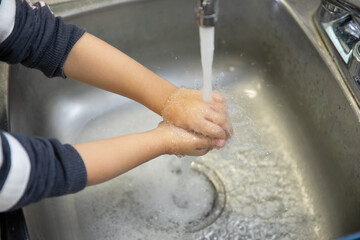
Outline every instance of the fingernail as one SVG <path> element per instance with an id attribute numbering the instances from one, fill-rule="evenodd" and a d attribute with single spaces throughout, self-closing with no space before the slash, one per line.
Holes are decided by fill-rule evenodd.
<path id="1" fill-rule="evenodd" d="M 216 146 L 220 148 L 224 147 L 226 143 L 226 141 L 222 139 L 216 141 Z"/>

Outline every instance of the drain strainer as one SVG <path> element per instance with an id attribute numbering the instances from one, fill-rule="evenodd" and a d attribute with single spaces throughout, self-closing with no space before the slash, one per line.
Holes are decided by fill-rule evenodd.
<path id="1" fill-rule="evenodd" d="M 214 222 L 221 214 L 225 206 L 226 200 L 226 195 L 225 188 L 222 182 L 214 170 L 199 162 L 193 161 L 191 164 L 191 168 L 199 173 L 204 175 L 211 185 L 214 190 L 213 193 L 213 199 L 211 205 L 208 212 L 206 212 L 199 218 L 189 222 L 186 224 L 185 229 L 188 232 L 195 232 L 200 230 L 208 226 Z"/>
<path id="2" fill-rule="evenodd" d="M 223 210 L 226 202 L 225 187 L 214 170 L 202 163 L 193 161 L 190 167 L 185 161 L 188 159 L 182 159 L 177 162 L 175 158 L 162 162 L 155 163 L 161 165 L 164 171 L 158 172 L 149 167 L 149 176 L 144 169 L 142 172 L 143 176 L 132 181 L 131 188 L 125 202 L 130 203 L 127 208 L 131 210 L 131 216 L 137 222 L 144 222 L 147 229 L 151 229 L 155 231 L 168 232 L 180 231 L 189 232 L 196 232 L 206 227 L 211 224 L 219 217 Z"/>

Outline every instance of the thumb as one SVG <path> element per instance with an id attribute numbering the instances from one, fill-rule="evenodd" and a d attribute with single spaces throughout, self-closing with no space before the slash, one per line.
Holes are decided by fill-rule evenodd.
<path id="1" fill-rule="evenodd" d="M 226 144 L 226 140 L 222 139 L 213 139 L 212 142 L 213 140 L 213 144 L 214 148 L 219 148 L 217 149 L 223 148 Z"/>
<path id="2" fill-rule="evenodd" d="M 203 136 L 201 136 L 202 138 L 197 147 L 199 149 L 211 148 L 215 148 L 219 149 L 224 147 L 226 144 L 226 140 L 224 139 L 216 139 Z"/>

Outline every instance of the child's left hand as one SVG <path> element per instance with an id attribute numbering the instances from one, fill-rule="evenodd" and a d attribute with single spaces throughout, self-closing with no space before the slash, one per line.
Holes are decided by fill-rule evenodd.
<path id="1" fill-rule="evenodd" d="M 193 156 L 201 156 L 205 154 L 214 148 L 220 149 L 224 147 L 226 143 L 224 139 L 216 139 L 204 136 L 204 135 L 188 131 L 165 122 L 161 122 L 158 127 L 155 131 L 160 133 L 159 139 L 164 139 L 162 145 L 167 146 L 165 152 L 168 154 L 184 155 Z"/>
<path id="2" fill-rule="evenodd" d="M 207 102 L 202 99 L 202 92 L 198 90 L 181 88 L 171 96 L 167 102 L 161 114 L 163 116 L 164 120 L 184 129 L 197 132 L 209 137 L 226 140 L 226 139 L 230 138 L 233 133 L 232 125 L 229 119 L 227 109 L 227 103 L 225 99 L 221 94 L 217 93 L 212 94 L 213 101 Z"/>

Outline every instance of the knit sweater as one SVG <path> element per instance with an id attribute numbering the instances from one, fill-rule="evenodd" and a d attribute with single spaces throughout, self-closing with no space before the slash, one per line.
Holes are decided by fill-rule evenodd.
<path id="1" fill-rule="evenodd" d="M 57 139 L 47 139 L 36 137 L 28 137 L 13 133 L 0 132 L 0 212 L 14 210 L 43 198 L 63 195 L 79 191 L 85 187 L 87 182 L 87 175 L 85 165 L 78 152 L 70 144 L 61 144 Z M 47 5 L 43 2 L 31 4 L 29 0 L 0 0 L 0 60 L 12 64 L 20 63 L 28 67 L 38 69 L 49 77 L 60 76 L 64 78 L 63 67 L 65 61 L 72 48 L 86 31 L 72 24 L 65 23 L 61 17 L 55 17 Z"/>

